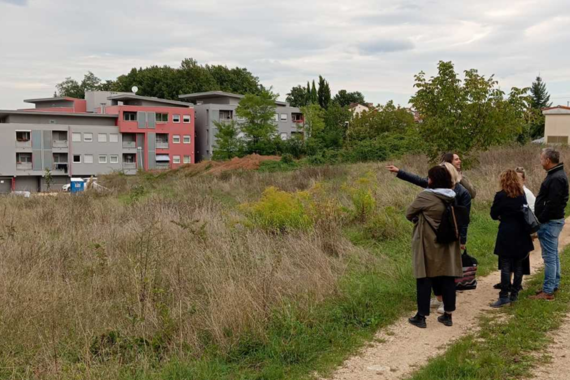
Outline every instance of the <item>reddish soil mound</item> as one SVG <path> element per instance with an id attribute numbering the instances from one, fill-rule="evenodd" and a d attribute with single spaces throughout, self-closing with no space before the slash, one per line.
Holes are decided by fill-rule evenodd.
<path id="1" fill-rule="evenodd" d="M 226 171 L 243 170 L 255 170 L 259 169 L 261 163 L 265 161 L 278 161 L 282 158 L 278 156 L 263 156 L 256 154 L 251 155 L 240 158 L 234 158 L 228 161 L 204 161 L 197 164 L 192 164 L 186 165 L 173 171 L 180 171 L 189 176 L 204 174 L 211 174 L 218 175 Z"/>

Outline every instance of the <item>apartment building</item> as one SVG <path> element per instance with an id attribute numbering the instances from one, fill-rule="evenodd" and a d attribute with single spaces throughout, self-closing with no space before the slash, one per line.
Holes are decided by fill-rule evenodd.
<path id="1" fill-rule="evenodd" d="M 180 95 L 180 98 L 193 103 L 196 115 L 195 127 L 196 131 L 196 149 L 195 153 L 197 162 L 211 158 L 216 146 L 216 135 L 218 131 L 215 122 L 228 122 L 234 120 L 238 122 L 242 121 L 237 116 L 235 111 L 240 101 L 244 96 L 220 91 L 213 91 L 208 92 Z M 299 133 L 299 125 L 303 123 L 303 116 L 299 108 L 289 106 L 287 102 L 275 101 L 275 123 L 280 137 L 284 140 L 291 138 L 294 134 Z"/>
<path id="2" fill-rule="evenodd" d="M 195 162 L 194 149 L 194 110 L 188 103 L 141 96 L 130 93 L 88 92 L 85 100 L 64 97 L 56 98 L 28 99 L 24 102 L 35 104 L 35 108 L 9 111 L 0 110 L 0 194 L 15 191 L 37 191 L 46 189 L 45 172 L 48 168 L 52 175 L 52 188 L 59 188 L 73 177 L 85 177 L 116 172 L 134 174 L 140 169 L 169 169 Z"/>
<path id="3" fill-rule="evenodd" d="M 569 144 L 570 132 L 570 107 L 564 106 L 554 106 L 556 107 L 545 108 L 541 111 L 545 117 L 545 123 L 544 142 L 548 144 Z"/>

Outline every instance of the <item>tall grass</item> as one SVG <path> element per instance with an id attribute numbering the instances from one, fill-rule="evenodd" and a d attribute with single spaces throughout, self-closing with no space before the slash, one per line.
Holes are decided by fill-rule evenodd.
<path id="1" fill-rule="evenodd" d="M 173 174 L 107 177 L 105 186 L 113 189 L 111 193 L 24 199 L 5 197 L 0 200 L 0 376 L 16 378 L 204 378 L 261 378 L 270 379 L 303 377 L 313 369 L 325 370 L 338 362 L 377 328 L 393 321 L 402 311 L 412 307 L 414 294 L 409 259 L 410 224 L 403 218 L 403 211 L 420 189 L 397 180 L 384 169 L 384 164 L 358 164 L 332 167 L 307 167 L 287 173 L 236 172 L 213 176 L 197 176 L 180 170 Z M 488 271 L 494 264 L 492 249 L 494 225 L 489 223 L 488 206 L 496 190 L 497 176 L 505 167 L 528 166 L 529 188 L 536 192 L 544 174 L 538 163 L 538 147 L 497 149 L 480 155 L 480 166 L 466 173 L 478 188 L 474 224 L 470 233 L 470 249 L 481 257 Z M 249 217 L 245 207 L 258 204 L 269 186 L 279 190 L 279 194 L 307 193 L 307 197 L 300 199 L 311 221 L 302 228 L 263 228 Z M 424 157 L 407 157 L 397 164 L 416 173 L 427 173 Z M 273 208 L 258 207 L 261 217 L 270 216 Z"/>

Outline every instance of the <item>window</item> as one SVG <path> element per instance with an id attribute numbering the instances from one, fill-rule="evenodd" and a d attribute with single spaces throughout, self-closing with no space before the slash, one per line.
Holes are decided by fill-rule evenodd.
<path id="1" fill-rule="evenodd" d="M 75 142 L 81 142 L 81 133 L 77 132 L 73 132 L 72 135 L 72 141 Z"/>
<path id="2" fill-rule="evenodd" d="M 105 155 L 99 155 L 98 162 L 101 164 L 106 164 L 107 162 L 107 156 Z"/>
<path id="3" fill-rule="evenodd" d="M 156 116 L 156 121 L 161 123 L 165 123 L 168 122 L 168 113 L 157 113 Z"/>
<path id="4" fill-rule="evenodd" d="M 176 164 L 180 164 L 180 156 L 173 156 L 173 163 Z"/>
<path id="5" fill-rule="evenodd" d="M 91 133 L 84 133 L 83 136 L 83 141 L 86 142 L 92 142 L 93 140 L 93 134 Z"/>
<path id="6" fill-rule="evenodd" d="M 26 142 L 30 141 L 30 131 L 16 131 L 16 140 L 19 142 Z"/>
<path id="7" fill-rule="evenodd" d="M 275 114 L 274 117 L 275 115 L 275 121 L 278 122 L 279 120 L 279 114 Z"/>
<path id="8" fill-rule="evenodd" d="M 110 155 L 110 162 L 111 164 L 115 164 L 119 163 L 119 159 L 118 155 Z"/>
<path id="9" fill-rule="evenodd" d="M 558 144 L 568 144 L 568 136 L 548 136 L 547 139 L 547 143 Z"/>
<path id="10" fill-rule="evenodd" d="M 137 119 L 136 115 L 137 116 L 136 112 L 125 112 L 124 111 L 123 116 L 124 121 L 136 121 Z"/>
<path id="11" fill-rule="evenodd" d="M 118 143 L 119 139 L 119 138 L 118 134 L 113 133 L 109 135 L 109 141 L 112 143 Z"/>
<path id="12" fill-rule="evenodd" d="M 191 116 L 189 115 L 183 115 L 183 123 L 191 123 Z"/>
<path id="13" fill-rule="evenodd" d="M 98 142 L 103 143 L 107 142 L 107 134 L 100 134 L 102 133 L 98 134 Z"/>
<path id="14" fill-rule="evenodd" d="M 87 155 L 84 155 L 84 163 L 87 164 L 92 164 L 93 162 L 93 155 L 89 154 L 85 154 Z"/>
<path id="15" fill-rule="evenodd" d="M 191 159 L 190 156 L 186 156 L 186 154 L 183 158 L 183 163 L 185 164 L 189 164 L 191 163 Z"/>
<path id="16" fill-rule="evenodd" d="M 173 123 L 180 123 L 180 115 L 175 115 L 177 114 L 173 115 Z"/>
<path id="17" fill-rule="evenodd" d="M 180 143 L 180 135 L 173 135 L 173 143 L 177 143 L 176 144 Z"/>
<path id="18" fill-rule="evenodd" d="M 31 164 L 32 162 L 32 154 L 30 153 L 17 153 L 17 163 L 27 163 Z"/>
<path id="19" fill-rule="evenodd" d="M 190 144 L 191 142 L 191 136 L 187 135 L 183 136 L 183 143 L 186 144 Z"/>
<path id="20" fill-rule="evenodd" d="M 81 163 L 81 155 L 73 155 L 73 163 Z"/>
<path id="21" fill-rule="evenodd" d="M 282 121 L 286 121 L 288 119 L 288 115 L 286 114 L 281 114 L 280 116 L 280 120 Z"/>
<path id="22" fill-rule="evenodd" d="M 280 136 L 281 140 L 285 141 L 286 140 L 288 139 L 288 134 L 286 133 L 281 133 Z"/>

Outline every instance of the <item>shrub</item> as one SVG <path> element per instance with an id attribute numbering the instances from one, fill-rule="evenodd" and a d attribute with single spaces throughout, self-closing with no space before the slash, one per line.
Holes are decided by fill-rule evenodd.
<path id="1" fill-rule="evenodd" d="M 360 222 L 365 222 L 369 217 L 373 215 L 376 207 L 376 200 L 373 193 L 375 189 L 374 181 L 375 179 L 373 173 L 369 172 L 363 177 L 359 178 L 353 186 L 345 186 L 349 193 L 353 206 L 353 215 L 354 219 Z"/>
<path id="2" fill-rule="evenodd" d="M 407 230 L 410 226 L 404 223 L 401 212 L 392 207 L 386 207 L 386 208 L 372 217 L 364 227 L 364 233 L 366 237 L 378 241 L 394 239 L 402 235 L 402 230 Z"/>

